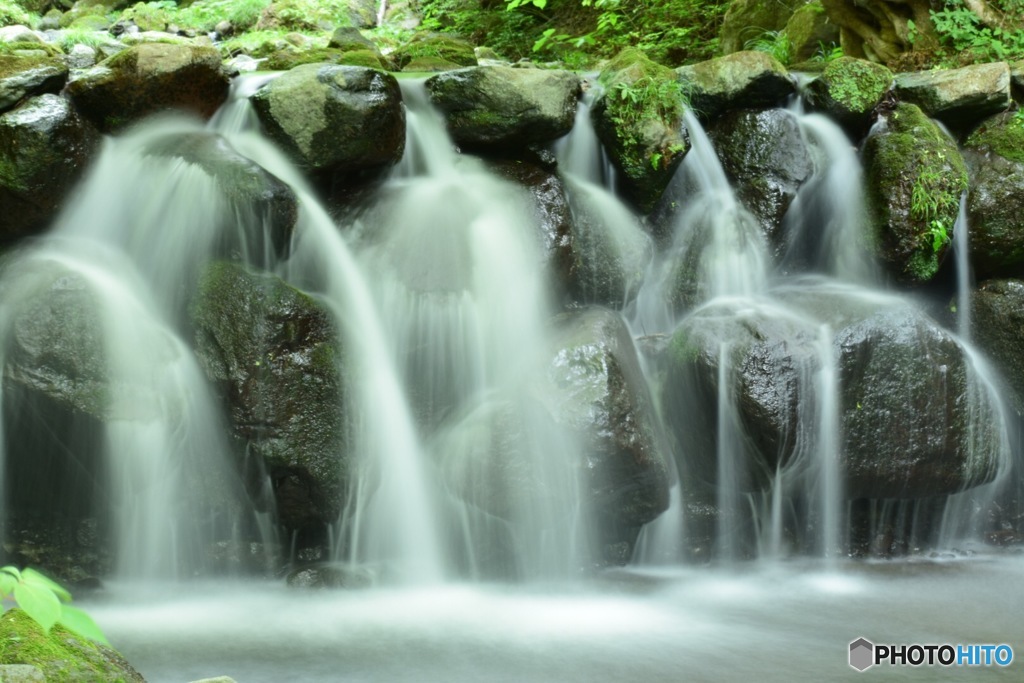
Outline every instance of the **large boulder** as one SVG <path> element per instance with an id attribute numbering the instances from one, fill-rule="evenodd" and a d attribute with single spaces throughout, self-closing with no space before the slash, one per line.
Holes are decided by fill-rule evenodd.
<path id="1" fill-rule="evenodd" d="M 689 148 L 689 141 L 682 128 L 683 105 L 682 93 L 672 70 L 648 60 L 640 50 L 629 48 L 616 56 L 601 73 L 599 79 L 605 90 L 595 103 L 591 111 L 597 134 L 618 170 L 619 190 L 644 213 L 649 212 L 654 208 Z"/>
<path id="2" fill-rule="evenodd" d="M 744 49 L 746 44 L 767 32 L 779 31 L 786 27 L 788 21 L 798 7 L 804 4 L 805 0 L 779 0 L 771 2 L 760 0 L 733 0 L 725 14 L 720 32 L 720 42 L 721 52 L 727 55 Z"/>
<path id="3" fill-rule="evenodd" d="M 245 445 L 247 451 L 264 462 L 273 485 L 279 519 L 283 525 L 296 531 L 334 523 L 340 512 L 345 487 L 344 434 L 342 410 L 344 391 L 340 374 L 342 352 L 334 324 L 325 306 L 275 277 L 251 272 L 236 264 L 217 262 L 206 269 L 191 309 L 198 359 L 208 377 L 219 386 L 227 401 L 233 435 Z"/>
<path id="4" fill-rule="evenodd" d="M 781 63 L 766 53 L 755 51 L 742 51 L 696 64 L 677 67 L 676 73 L 684 91 L 688 94 L 692 109 L 704 120 L 711 120 L 726 110 L 737 108 L 766 108 L 780 106 L 796 89 L 795 82 Z"/>
<path id="5" fill-rule="evenodd" d="M 377 170 L 395 163 L 402 157 L 405 140 L 405 116 L 398 82 L 390 74 L 363 67 L 327 65 L 302 65 L 269 82 L 250 98 L 269 136 L 276 142 L 298 163 L 310 172 L 350 174 Z"/>
<path id="6" fill-rule="evenodd" d="M 40 231 L 47 227 L 63 205 L 68 194 L 80 178 L 92 154 L 99 144 L 100 136 L 91 124 L 81 118 L 67 100 L 52 94 L 45 94 L 29 100 L 17 108 L 0 115 L 0 213 L 5 217 L 0 230 L 0 243 Z"/>
<path id="7" fill-rule="evenodd" d="M 44 50 L 39 49 L 39 45 L 20 43 L 0 53 L 0 113 L 7 111 L 26 98 L 47 93 L 58 94 L 65 84 L 68 76 L 68 68 L 63 59 Z"/>
<path id="8" fill-rule="evenodd" d="M 215 133 L 195 132 L 186 134 L 173 134 L 150 141 L 145 150 L 150 155 L 180 159 L 199 168 L 216 181 L 229 210 L 221 219 L 225 224 L 220 227 L 221 242 L 226 242 L 223 252 L 236 250 L 245 254 L 246 262 L 261 263 L 271 254 L 286 255 L 298 216 L 298 202 L 293 190 L 286 184 L 254 162 L 235 151 L 228 141 Z M 239 237 L 234 233 L 240 225 L 260 232 Z"/>
<path id="9" fill-rule="evenodd" d="M 1024 232 L 1021 221 L 1024 214 L 1024 122 L 1018 114 L 1004 113 L 988 119 L 967 138 L 963 154 L 968 167 L 970 182 L 968 209 L 971 261 L 978 273 L 984 275 L 1017 271 L 1024 262 Z"/>
<path id="10" fill-rule="evenodd" d="M 653 405 L 631 336 L 619 315 L 606 309 L 592 308 L 564 315 L 557 319 L 553 347 L 556 351 L 548 368 L 551 393 L 545 393 L 545 401 L 556 422 L 572 431 L 584 445 L 586 483 L 606 547 L 624 543 L 631 547 L 641 526 L 652 520 L 667 508 L 669 479 L 666 456 L 660 448 Z"/>
<path id="11" fill-rule="evenodd" d="M 765 490 L 772 482 L 777 469 L 788 465 L 798 445 L 800 430 L 809 428 L 800 421 L 811 412 L 800 403 L 814 401 L 814 388 L 808 380 L 822 366 L 815 348 L 818 333 L 814 324 L 776 307 L 756 306 L 748 302 L 712 302 L 689 315 L 673 333 L 665 354 L 666 375 L 662 390 L 662 406 L 674 438 L 684 456 L 681 473 L 689 487 L 712 489 L 718 484 L 719 424 L 737 437 L 728 445 L 736 452 L 735 484 L 743 491 Z M 730 406 L 731 414 L 720 415 L 723 405 Z M 723 377 L 728 385 L 721 387 Z"/>
<path id="12" fill-rule="evenodd" d="M 456 143 L 467 147 L 496 148 L 500 150 L 519 151 L 530 145 L 549 143 L 571 131 L 580 92 L 580 78 L 572 72 L 556 70 L 518 69 L 502 66 L 485 66 L 448 71 L 428 79 L 426 85 L 432 101 L 444 116 L 449 132 Z"/>
<path id="13" fill-rule="evenodd" d="M 813 173 L 813 162 L 798 122 L 791 113 L 780 109 L 763 110 L 735 110 L 719 118 L 708 132 L 728 177 L 736 191 L 737 196 L 758 220 L 767 239 L 779 250 L 785 247 L 780 235 L 782 222 L 800 187 Z"/>
<path id="14" fill-rule="evenodd" d="M 663 407 L 686 458 L 683 474 L 694 485 L 712 487 L 719 482 L 719 434 L 730 435 L 729 453 L 734 456 L 735 484 L 743 491 L 767 489 L 779 468 L 791 478 L 816 466 L 809 454 L 821 452 L 819 424 L 825 405 L 833 405 L 838 426 L 838 456 L 844 494 L 848 499 L 916 499 L 955 493 L 993 480 L 1005 459 L 996 395 L 980 378 L 968 353 L 952 335 L 909 304 L 800 288 L 782 297 L 796 308 L 773 308 L 740 302 L 714 303 L 695 312 L 681 324 L 668 347 Z M 827 363 L 834 369 L 833 396 L 822 394 L 830 384 L 821 383 Z M 673 423 L 678 414 L 692 419 Z"/>
<path id="15" fill-rule="evenodd" d="M 916 104 L 928 115 L 939 119 L 955 129 L 964 129 L 987 117 L 1007 109 L 1011 102 L 1011 79 L 1009 66 L 1004 62 L 973 65 L 951 70 L 926 71 L 900 74 L 895 81 L 896 95 L 903 101 Z"/>
<path id="16" fill-rule="evenodd" d="M 1004 427 L 998 417 L 997 398 L 980 379 L 967 352 L 952 335 L 913 307 L 905 306 L 878 312 L 839 330 L 835 339 L 839 373 L 841 426 L 843 431 L 842 464 L 846 473 L 844 484 L 848 498 L 918 498 L 955 493 L 994 480 L 1006 456 L 1002 451 L 1001 431 Z"/>
<path id="17" fill-rule="evenodd" d="M 885 127 L 866 141 L 863 155 L 866 174 L 865 187 L 872 216 L 874 247 L 878 256 L 900 280 L 911 283 L 923 283 L 934 277 L 949 247 L 957 218 L 962 194 L 967 188 L 966 166 L 956 144 L 914 104 L 900 104 L 885 115 Z"/>
<path id="18" fill-rule="evenodd" d="M 1010 391 L 1009 399 L 1018 415 L 1024 415 L 1024 350 L 1020 342 L 1024 334 L 1024 281 L 1012 279 L 999 280 L 989 280 L 981 284 L 972 294 L 970 300 L 970 316 L 972 324 L 973 341 L 993 363 Z"/>
<path id="19" fill-rule="evenodd" d="M 812 106 L 836 121 L 858 140 L 867 130 L 872 113 L 892 85 L 894 74 L 885 66 L 864 60 L 847 57 L 842 57 L 829 63 L 819 77 L 808 86 L 808 97 Z"/>
<path id="20" fill-rule="evenodd" d="M 78 109 L 104 132 L 115 132 L 145 116 L 168 110 L 186 110 L 208 118 L 224 103 L 228 93 L 228 79 L 221 67 L 220 53 L 212 47 L 162 43 L 141 43 L 121 52 L 78 75 L 69 82 L 67 90 Z"/>

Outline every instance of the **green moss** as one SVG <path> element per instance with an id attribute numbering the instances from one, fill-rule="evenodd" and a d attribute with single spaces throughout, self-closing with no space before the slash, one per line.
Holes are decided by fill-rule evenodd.
<path id="1" fill-rule="evenodd" d="M 17 25 L 29 25 L 31 21 L 30 15 L 17 3 L 6 0 L 0 0 L 0 26 Z"/>
<path id="2" fill-rule="evenodd" d="M 683 330 L 679 330 L 673 336 L 670 342 L 669 349 L 670 356 L 673 362 L 678 366 L 683 366 L 692 364 L 698 360 L 700 352 L 699 347 L 692 341 L 687 333 Z"/>
<path id="3" fill-rule="evenodd" d="M 467 66 L 475 66 L 477 63 L 472 44 L 465 41 L 451 36 L 441 35 L 420 35 L 394 52 L 393 58 L 401 70 L 417 70 L 416 64 L 434 67 L 428 70 L 442 70 Z"/>
<path id="4" fill-rule="evenodd" d="M 886 67 L 863 60 L 846 57 L 842 57 L 828 64 L 821 77 L 825 83 L 829 96 L 839 105 L 852 112 L 867 112 L 874 108 L 879 102 L 892 83 L 893 75 Z"/>
<path id="5" fill-rule="evenodd" d="M 966 147 L 983 147 L 1008 160 L 1017 162 L 1024 163 L 1024 110 L 1019 110 L 1011 115 L 1000 115 L 986 122 L 968 137 Z"/>
<path id="6" fill-rule="evenodd" d="M 870 138 L 865 149 L 870 204 L 875 214 L 875 242 L 890 263 L 902 263 L 903 274 L 914 281 L 925 281 L 933 276 L 946 243 L 942 242 L 936 247 L 935 233 L 940 230 L 950 235 L 957 218 L 961 196 L 968 186 L 966 166 L 955 144 L 915 105 L 901 104 L 888 117 L 889 133 Z"/>
<path id="7" fill-rule="evenodd" d="M 119 670 L 116 653 L 70 632 L 58 624 L 47 633 L 30 617 L 20 609 L 15 608 L 4 613 L 0 619 L 0 664 L 22 664 L 34 666 L 40 669 L 48 681 L 69 681 L 73 680 L 108 681 L 112 682 L 140 680 L 130 671 Z"/>

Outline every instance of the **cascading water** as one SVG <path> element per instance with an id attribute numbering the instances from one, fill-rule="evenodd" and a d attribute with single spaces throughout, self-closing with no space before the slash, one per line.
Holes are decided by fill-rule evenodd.
<path id="1" fill-rule="evenodd" d="M 68 328 L 83 340 L 96 340 L 99 373 L 83 364 L 87 384 L 68 397 L 67 412 L 84 411 L 94 393 L 103 419 L 88 418 L 103 461 L 91 468 L 112 517 L 119 576 L 150 579 L 199 572 L 205 546 L 254 521 L 241 483 L 219 486 L 238 495 L 229 503 L 205 500 L 195 481 L 232 480 L 224 421 L 182 332 L 191 280 L 213 258 L 237 258 L 312 294 L 333 314 L 348 360 L 338 371 L 351 390 L 341 405 L 323 407 L 344 412 L 351 454 L 344 511 L 331 529 L 333 558 L 413 589 L 304 594 L 277 587 L 200 586 L 195 597 L 95 605 L 102 624 L 168 680 L 214 673 L 228 652 L 238 679 L 337 680 L 339 648 L 348 664 L 393 680 L 473 680 L 505 670 L 536 679 L 671 680 L 678 676 L 678 652 L 687 652 L 699 677 L 713 678 L 735 658 L 731 651 L 706 664 L 707 633 L 776 651 L 790 645 L 793 633 L 828 650 L 862 633 L 896 642 L 917 636 L 863 607 L 873 599 L 943 601 L 923 618 L 938 624 L 958 606 L 956 579 L 925 577 L 921 587 L 896 588 L 837 563 L 853 546 L 851 519 L 869 518 L 868 543 L 882 554 L 899 543 L 956 547 L 972 533 L 987 492 L 978 488 L 917 502 L 895 493 L 865 502 L 846 488 L 844 422 L 862 406 L 844 393 L 857 340 L 848 331 L 881 318 L 871 334 L 884 339 L 891 318 L 921 321 L 909 300 L 882 292 L 855 239 L 863 229 L 855 151 L 833 125 L 817 116 L 798 116 L 817 163 L 785 221 L 791 240 L 777 272 L 757 223 L 741 205 L 697 120 L 686 118 L 693 146 L 675 182 L 678 211 L 669 248 L 654 257 L 640 221 L 613 196 L 585 107 L 558 157 L 574 220 L 590 231 L 580 242 L 584 258 L 611 252 L 620 270 L 650 260 L 612 294 L 581 282 L 580 302 L 619 306 L 641 348 L 651 396 L 666 397 L 654 413 L 673 443 L 670 507 L 641 531 L 633 563 L 671 565 L 688 580 L 662 585 L 605 573 L 571 596 L 531 593 L 536 587 L 467 588 L 466 579 L 565 579 L 594 561 L 597 532 L 587 484 L 588 444 L 559 421 L 547 370 L 557 353 L 548 323 L 557 309 L 542 270 L 541 239 L 526 194 L 473 158 L 457 153 L 417 81 L 403 84 L 408 134 L 405 157 L 373 198 L 342 230 L 325 212 L 299 171 L 262 137 L 245 99 L 263 77 L 236 82 L 236 96 L 210 126 L 166 119 L 107 142 L 103 157 L 52 234 L 7 256 L 0 284 L 3 300 L 30 302 L 0 309 L 0 359 L 10 369 L 35 349 L 30 310 L 44 294 L 92 303 L 96 316 Z M 985 363 L 963 349 L 964 468 L 998 480 L 1007 471 L 1005 422 Z M 281 236 L 274 207 L 251 205 L 227 193 L 196 159 L 196 146 L 224 144 L 289 187 L 300 209 L 293 236 Z M 742 579 L 681 568 L 704 521 L 693 510 L 714 519 L 707 555 L 719 562 L 815 555 L 810 577 L 769 562 Z M 36 404 L 10 385 L 31 380 L 7 369 L 0 427 L 7 462 L 25 460 L 12 450 Z M 682 411 L 668 399 L 664 346 L 693 364 Z M 780 406 L 784 424 L 768 442 L 751 422 L 750 403 L 766 393 Z M 993 619 L 985 617 L 927 633 L 963 643 Z M 962 368 L 949 361 L 936 371 L 934 394 L 952 386 Z M 927 352 L 942 354 L 957 343 L 929 326 Z M 1018 568 L 989 565 L 977 570 L 1006 585 Z M 751 366 L 784 377 L 749 391 Z M 978 582 L 967 599 L 1002 600 Z M 688 441 L 673 426 L 679 422 L 711 439 Z M 596 595 L 608 584 L 630 588 L 610 598 Z M 277 618 L 265 621 L 252 611 L 270 603 Z M 74 435 L 77 422 L 61 413 L 61 428 Z M 956 416 L 933 415 L 941 433 Z M 550 671 L 537 660 L 566 662 Z M 925 429 L 907 442 L 930 441 Z"/>

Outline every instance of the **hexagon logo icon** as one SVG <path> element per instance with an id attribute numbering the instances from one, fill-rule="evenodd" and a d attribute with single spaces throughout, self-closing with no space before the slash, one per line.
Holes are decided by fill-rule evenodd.
<path id="1" fill-rule="evenodd" d="M 873 651 L 874 647 L 871 642 L 862 637 L 849 644 L 849 665 L 859 671 L 863 672 L 874 664 L 873 659 Z"/>

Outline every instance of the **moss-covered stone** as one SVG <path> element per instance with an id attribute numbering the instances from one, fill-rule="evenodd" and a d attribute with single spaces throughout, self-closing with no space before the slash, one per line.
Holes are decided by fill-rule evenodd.
<path id="1" fill-rule="evenodd" d="M 305 168 L 316 173 L 354 173 L 377 170 L 400 160 L 405 142 L 405 117 L 398 83 L 392 75 L 378 70 L 343 65 L 302 65 L 277 78 L 252 96 L 251 101 L 269 136 Z"/>
<path id="2" fill-rule="evenodd" d="M 159 43 L 141 43 L 110 57 L 72 80 L 66 88 L 80 111 L 106 133 L 118 130 L 141 117 L 169 109 L 190 110 L 204 117 L 210 117 L 227 98 L 228 80 L 221 68 L 220 53 L 213 47 Z"/>
<path id="3" fill-rule="evenodd" d="M 454 70 L 428 79 L 426 85 L 432 101 L 442 112 L 454 141 L 461 145 L 521 151 L 531 144 L 547 144 L 568 133 L 572 127 L 580 91 L 580 78 L 569 71 L 553 70 L 517 69 L 501 66 L 487 66 Z"/>
<path id="4" fill-rule="evenodd" d="M 787 22 L 784 29 L 784 34 L 788 37 L 791 47 L 791 63 L 798 63 L 811 59 L 823 45 L 837 44 L 840 39 L 838 26 L 830 21 L 820 0 L 814 0 L 797 8 Z"/>
<path id="5" fill-rule="evenodd" d="M 1024 109 L 1016 112 L 998 115 L 982 123 L 967 139 L 964 145 L 968 148 L 978 148 L 998 155 L 1008 160 L 1024 164 Z"/>
<path id="6" fill-rule="evenodd" d="M 926 71 L 900 74 L 895 80 L 895 92 L 901 101 L 917 104 L 927 115 L 940 119 L 947 125 L 959 131 L 967 130 L 985 118 L 1007 109 L 1011 103 L 1011 74 L 1009 65 L 1004 62 L 996 62 L 969 66 L 950 70 Z"/>
<path id="7" fill-rule="evenodd" d="M 926 282 L 934 277 L 949 246 L 958 214 L 961 196 L 968 186 L 966 166 L 956 144 L 914 104 L 899 104 L 886 117 L 886 130 L 867 139 L 864 152 L 868 201 L 872 216 L 874 246 L 879 256 L 900 279 L 914 283 Z"/>
<path id="8" fill-rule="evenodd" d="M 290 48 L 275 51 L 267 57 L 264 67 L 269 70 L 286 71 L 298 66 L 306 64 L 348 64 L 353 63 L 345 58 L 351 54 L 335 48 L 324 48 L 296 49 Z M 352 65 L 381 69 L 383 64 L 374 56 L 371 60 L 357 59 L 353 61 L 367 62 Z"/>
<path id="9" fill-rule="evenodd" d="M 692 109 L 704 120 L 711 120 L 722 112 L 736 108 L 765 108 L 779 106 L 795 91 L 795 82 L 784 66 L 772 56 L 758 51 L 741 51 L 718 58 L 677 68 L 676 73 L 684 90 L 688 95 Z"/>
<path id="10" fill-rule="evenodd" d="M 892 85 L 894 74 L 885 66 L 864 60 L 847 57 L 842 57 L 829 63 L 819 77 L 809 85 L 809 93 L 812 104 L 815 108 L 822 110 L 858 137 L 866 130 L 871 113 Z"/>
<path id="11" fill-rule="evenodd" d="M 606 90 L 591 109 L 596 131 L 621 175 L 619 179 L 621 192 L 643 212 L 651 211 L 661 196 L 689 148 L 689 141 L 683 132 L 682 119 L 684 107 L 683 93 L 674 71 L 648 59 L 639 49 L 630 48 L 620 52 L 602 71 L 598 79 Z"/>
<path id="12" fill-rule="evenodd" d="M 28 44 L 29 49 L 20 49 L 7 46 L 8 49 L 0 49 L 0 113 L 9 110 L 24 98 L 45 93 L 59 93 L 67 81 L 68 69 L 62 58 L 40 50 L 33 44 Z"/>
<path id="13" fill-rule="evenodd" d="M 474 47 L 471 43 L 456 37 L 438 34 L 419 34 L 409 42 L 395 50 L 391 56 L 400 71 L 437 71 L 477 65 Z"/>
<path id="14" fill-rule="evenodd" d="M 42 671 L 48 681 L 58 681 L 70 683 L 144 683 L 143 677 L 115 650 L 76 635 L 58 624 L 47 633 L 21 609 L 15 608 L 4 613 L 0 618 L 0 663 L 32 665 Z"/>
<path id="15" fill-rule="evenodd" d="M 724 55 L 743 50 L 747 43 L 767 32 L 782 30 L 796 9 L 803 4 L 805 0 L 733 0 L 725 14 L 720 32 L 721 50 Z"/>

